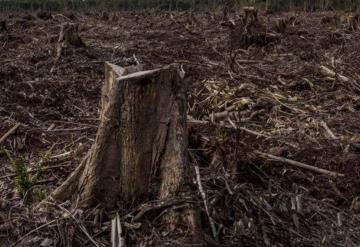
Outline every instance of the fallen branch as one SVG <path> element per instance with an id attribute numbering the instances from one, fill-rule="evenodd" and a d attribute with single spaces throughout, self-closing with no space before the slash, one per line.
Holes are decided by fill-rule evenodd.
<path id="1" fill-rule="evenodd" d="M 42 131 L 51 132 L 68 132 L 81 131 L 90 129 L 93 127 L 81 127 L 79 128 L 60 129 L 49 129 L 51 130 L 47 129 L 45 131 L 45 129 Z"/>
<path id="2" fill-rule="evenodd" d="M 263 157 L 266 158 L 276 161 L 285 163 L 293 166 L 303 168 L 312 171 L 322 174 L 334 177 L 342 177 L 346 176 L 344 174 L 331 171 L 316 167 L 308 165 L 304 163 L 281 157 L 258 151 L 254 151 L 254 153 L 258 154 Z"/>
<path id="3" fill-rule="evenodd" d="M 232 122 L 230 118 L 227 118 L 227 121 L 231 124 L 229 125 L 222 125 L 215 123 L 207 121 L 202 120 L 198 120 L 194 119 L 190 116 L 189 115 L 187 121 L 188 125 L 206 125 L 213 126 L 221 128 L 231 129 L 236 130 L 240 130 L 252 135 L 269 139 L 273 138 L 275 138 L 268 135 L 252 130 L 248 129 L 244 127 L 239 127 L 235 125 L 233 121 Z M 281 139 L 276 139 L 280 142 L 290 146 L 294 148 L 298 148 L 299 147 L 295 144 L 280 140 Z"/>
<path id="4" fill-rule="evenodd" d="M 244 127 L 239 127 L 235 126 L 231 120 L 227 119 L 230 122 L 231 126 L 229 125 L 221 125 L 213 122 L 202 120 L 193 119 L 192 117 L 188 116 L 188 118 L 187 123 L 190 125 L 210 125 L 222 128 L 238 130 L 241 130 L 248 133 L 259 137 L 260 136 L 266 138 L 272 138 L 269 136 L 264 134 L 248 129 Z"/>
<path id="5" fill-rule="evenodd" d="M 50 157 L 50 159 L 60 159 L 69 157 L 73 152 L 74 151 L 69 151 L 64 153 L 56 155 Z"/>
<path id="6" fill-rule="evenodd" d="M 17 128 L 22 124 L 18 123 L 14 126 L 8 131 L 0 138 L 0 145 L 4 140 L 5 142 L 5 139 L 9 136 L 14 132 L 15 132 Z"/>
<path id="7" fill-rule="evenodd" d="M 213 236 L 216 241 L 218 241 L 218 236 L 215 224 L 209 212 L 208 203 L 207 205 L 206 195 L 202 186 L 200 175 L 199 167 L 196 164 L 195 166 L 196 178 L 198 186 L 201 196 L 202 197 L 206 213 L 208 217 L 209 221 Z"/>

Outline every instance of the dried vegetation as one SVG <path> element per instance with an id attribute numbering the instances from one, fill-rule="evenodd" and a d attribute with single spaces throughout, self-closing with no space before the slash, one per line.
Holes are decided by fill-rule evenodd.
<path id="1" fill-rule="evenodd" d="M 207 240 L 207 244 L 230 246 L 356 246 L 360 244 L 360 198 L 360 50 L 359 16 L 342 13 L 284 13 L 280 15 L 260 13 L 250 9 L 243 14 L 229 10 L 222 12 L 159 12 L 155 11 L 104 13 L 72 13 L 2 14 L 0 18 L 0 138 L 5 134 L 0 143 L 13 157 L 24 157 L 29 179 L 38 172 L 37 164 L 42 163 L 42 171 L 31 186 L 46 195 L 59 185 L 76 166 L 93 141 L 97 126 L 104 60 L 124 66 L 135 64 L 139 61 L 148 69 L 175 62 L 183 64 L 188 88 L 189 149 L 194 191 L 202 188 L 195 203 L 200 209 L 204 232 L 219 242 Z M 13 167 L 3 151 L 0 157 L 1 170 L 0 177 L 0 245 L 41 246 L 109 245 L 111 225 L 109 215 L 96 208 L 86 210 L 70 208 L 67 204 L 53 204 L 54 210 L 50 213 L 41 213 L 34 209 L 36 196 L 32 205 L 26 204 L 16 188 L 19 183 Z M 151 246 L 159 243 L 183 246 L 188 240 L 168 238 L 168 229 L 162 229 L 158 216 L 178 207 L 181 202 L 169 203 L 149 202 L 140 207 L 118 212 L 125 240 L 129 244 L 146 243 Z M 22 123 L 6 136 L 6 132 L 18 123 Z M 41 162 L 45 152 L 48 158 Z"/>

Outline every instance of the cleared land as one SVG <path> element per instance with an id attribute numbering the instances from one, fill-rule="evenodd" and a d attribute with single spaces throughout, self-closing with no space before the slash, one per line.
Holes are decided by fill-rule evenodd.
<path id="1" fill-rule="evenodd" d="M 205 12 L 167 12 L 144 11 L 108 13 L 41 13 L 33 14 L 17 13 L 0 15 L 0 138 L 18 123 L 22 124 L 1 143 L 14 157 L 23 156 L 32 177 L 33 193 L 22 200 L 16 190 L 15 170 L 3 152 L 0 157 L 0 245 L 8 246 L 18 240 L 38 246 L 42 241 L 51 241 L 59 246 L 91 245 L 88 234 L 101 246 L 109 246 L 110 224 L 107 216 L 95 209 L 85 211 L 77 210 L 74 217 L 66 217 L 66 205 L 51 213 L 42 213 L 30 210 L 41 198 L 62 183 L 79 163 L 85 152 L 93 142 L 98 122 L 98 115 L 105 60 L 123 66 L 135 64 L 137 59 L 147 70 L 176 62 L 184 66 L 188 91 L 188 115 L 190 166 L 199 166 L 201 182 L 206 194 L 210 217 L 215 223 L 219 240 L 222 245 L 262 246 L 266 245 L 287 246 L 348 246 L 360 244 L 360 192 L 360 37 L 359 18 L 343 13 L 302 13 L 262 14 L 245 22 L 239 13 Z M 141 208 L 132 208 L 119 212 L 129 244 L 138 244 L 142 242 L 181 245 L 188 240 L 170 238 L 157 222 L 159 214 L 166 213 L 167 209 L 154 207 L 134 221 Z M 77 23 L 84 46 L 65 45 L 59 57 L 57 53 L 60 25 L 66 22 Z M 198 201 L 204 230 L 212 237 L 209 219 L 204 208 L 203 199 L 198 192 Z M 294 161 L 333 172 L 329 173 L 294 166 Z M 192 187 L 198 191 L 194 170 Z M 46 160 L 37 165 L 48 151 Z"/>

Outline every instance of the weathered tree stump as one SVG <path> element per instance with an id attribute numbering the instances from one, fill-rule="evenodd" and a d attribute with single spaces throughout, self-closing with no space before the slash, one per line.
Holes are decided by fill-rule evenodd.
<path id="1" fill-rule="evenodd" d="M 71 23 L 63 23 L 61 26 L 61 31 L 60 29 L 59 37 L 56 49 L 56 55 L 55 59 L 54 64 L 49 72 L 53 72 L 57 63 L 59 60 L 63 52 L 64 48 L 68 47 L 69 46 L 80 47 L 84 47 L 86 46 L 79 34 L 79 27 L 77 24 Z"/>
<path id="2" fill-rule="evenodd" d="M 246 49 L 252 45 L 261 46 L 265 46 L 271 43 L 275 43 L 280 40 L 280 36 L 274 33 L 270 33 L 266 28 L 260 21 L 254 19 L 250 19 L 252 20 L 240 24 L 236 26 L 230 30 L 229 43 L 232 50 L 240 48 Z"/>
<path id="3" fill-rule="evenodd" d="M 247 23 L 251 21 L 258 21 L 258 11 L 255 7 L 251 6 L 247 6 L 243 8 L 245 16 L 244 17 L 244 23 Z"/>
<path id="4" fill-rule="evenodd" d="M 71 45 L 77 47 L 84 47 L 85 45 L 79 34 L 79 28 L 78 24 L 70 23 L 65 23 L 61 25 L 61 28 L 58 41 L 59 44 L 67 45 Z"/>
<path id="5" fill-rule="evenodd" d="M 71 200 L 75 206 L 82 207 L 99 206 L 110 210 L 114 209 L 132 207 L 140 204 L 145 207 L 133 218 L 139 220 L 142 215 L 153 208 L 171 207 L 177 205 L 181 205 L 181 211 L 169 211 L 161 217 L 163 223 L 167 230 L 177 235 L 181 234 L 192 242 L 199 243 L 206 240 L 207 235 L 202 233 L 199 219 L 195 209 L 189 201 L 189 194 L 186 187 L 189 172 L 187 151 L 188 145 L 186 110 L 186 96 L 182 76 L 182 72 L 177 65 L 172 65 L 159 69 L 131 73 L 134 69 L 123 68 L 106 62 L 105 68 L 106 78 L 102 89 L 100 121 L 94 144 L 80 164 L 64 183 L 51 194 L 51 198 L 57 201 Z M 148 201 L 159 202 L 155 205 L 146 206 Z"/>
<path id="6" fill-rule="evenodd" d="M 102 93 L 102 107 L 100 116 L 101 120 L 97 133 L 95 142 L 88 154 L 79 166 L 64 183 L 51 194 L 53 198 L 61 201 L 71 199 L 81 206 L 90 206 L 101 204 L 107 208 L 136 203 L 149 199 L 162 199 L 176 197 L 182 188 L 187 167 L 187 139 L 185 90 L 177 66 L 173 65 L 154 70 L 138 72 L 126 75 L 126 69 L 107 63 L 105 67 L 106 78 Z"/>

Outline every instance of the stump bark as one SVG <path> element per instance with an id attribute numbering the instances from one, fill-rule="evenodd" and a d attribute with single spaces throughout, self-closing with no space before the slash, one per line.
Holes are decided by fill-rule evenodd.
<path id="1" fill-rule="evenodd" d="M 176 197 L 181 190 L 185 180 L 184 176 L 187 171 L 187 137 L 186 114 L 186 100 L 184 86 L 180 73 L 176 65 L 171 65 L 160 69 L 138 72 L 126 75 L 126 69 L 107 63 L 105 67 L 106 79 L 102 90 L 100 122 L 95 142 L 81 163 L 65 182 L 51 194 L 54 199 L 62 201 L 70 199 L 80 206 L 92 206 L 100 204 L 106 208 L 112 208 L 140 202 L 149 199 L 163 199 Z"/>

